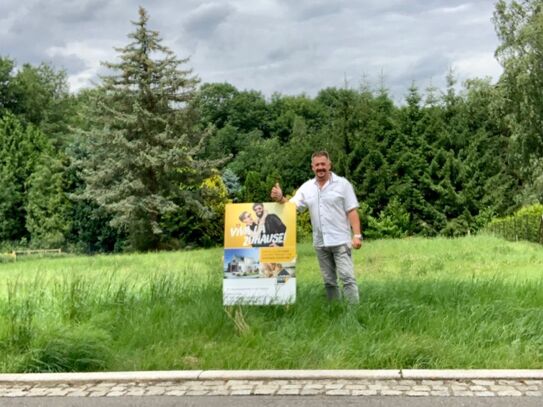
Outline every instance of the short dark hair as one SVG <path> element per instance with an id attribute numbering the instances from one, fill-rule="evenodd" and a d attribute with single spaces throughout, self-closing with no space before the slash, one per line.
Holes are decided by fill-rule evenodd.
<path id="1" fill-rule="evenodd" d="M 253 211 L 256 207 L 257 206 L 262 206 L 262 208 L 264 208 L 264 204 L 259 202 L 255 203 L 254 203 L 252 207 Z"/>
<path id="2" fill-rule="evenodd" d="M 317 151 L 312 154 L 311 159 L 312 160 L 316 157 L 326 157 L 329 161 L 330 159 L 329 153 L 325 150 L 319 150 L 321 151 Z"/>

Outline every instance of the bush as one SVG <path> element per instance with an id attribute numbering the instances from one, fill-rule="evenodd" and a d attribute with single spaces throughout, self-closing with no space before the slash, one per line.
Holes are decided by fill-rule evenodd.
<path id="1" fill-rule="evenodd" d="M 397 199 L 392 199 L 377 218 L 371 215 L 371 210 L 366 203 L 361 203 L 359 214 L 361 220 L 363 233 L 367 239 L 400 238 L 408 235 L 410 220 L 410 215 Z"/>
<path id="2" fill-rule="evenodd" d="M 543 204 L 534 204 L 520 209 L 512 215 L 502 218 L 493 219 L 485 229 L 486 231 L 504 238 L 508 240 L 526 240 L 543 244 L 543 232 L 542 228 Z"/>
<path id="3" fill-rule="evenodd" d="M 297 212 L 297 238 L 298 242 L 311 241 L 312 239 L 312 229 L 309 211 Z"/>

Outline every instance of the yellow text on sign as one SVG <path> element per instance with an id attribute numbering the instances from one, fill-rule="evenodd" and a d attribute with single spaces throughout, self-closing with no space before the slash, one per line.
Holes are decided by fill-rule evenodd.
<path id="1" fill-rule="evenodd" d="M 260 248 L 260 263 L 285 263 L 294 261 L 296 256 L 296 247 L 280 247 Z"/>

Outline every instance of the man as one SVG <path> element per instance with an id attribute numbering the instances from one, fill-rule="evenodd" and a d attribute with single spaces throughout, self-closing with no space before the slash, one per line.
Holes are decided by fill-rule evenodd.
<path id="1" fill-rule="evenodd" d="M 326 151 L 314 152 L 311 158 L 311 167 L 316 177 L 304 183 L 290 200 L 300 209 L 309 208 L 313 234 L 313 242 L 318 258 L 328 299 L 333 300 L 340 298 L 340 294 L 337 281 L 338 275 L 343 284 L 345 298 L 351 303 L 356 305 L 359 301 L 358 287 L 354 273 L 354 269 L 351 252 L 351 248 L 358 249 L 362 246 L 361 226 L 357 210 L 359 205 L 352 186 L 346 179 L 337 175 L 331 171 L 332 164 Z M 280 203 L 288 202 L 277 183 L 272 189 L 271 194 L 272 199 Z M 353 235 L 351 239 L 351 228 Z"/>
<path id="2" fill-rule="evenodd" d="M 286 227 L 279 217 L 277 215 L 268 213 L 264 208 L 263 203 L 253 203 L 253 209 L 258 219 L 258 227 L 262 230 L 260 246 L 283 246 L 285 237 Z"/>

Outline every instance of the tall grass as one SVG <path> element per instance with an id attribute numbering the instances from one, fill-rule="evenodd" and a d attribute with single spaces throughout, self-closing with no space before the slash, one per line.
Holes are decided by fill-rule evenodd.
<path id="1" fill-rule="evenodd" d="M 296 304 L 264 307 L 250 306 L 222 307 L 222 249 L 184 252 L 26 260 L 15 263 L 0 264 L 0 372 L 191 369 L 473 368 L 543 368 L 543 249 L 536 244 L 507 242 L 491 237 L 481 236 L 458 239 L 411 239 L 368 242 L 354 256 L 361 291 L 361 304 L 355 308 L 341 302 L 327 304 L 313 249 L 305 244 L 299 246 L 297 272 L 298 291 Z"/>

